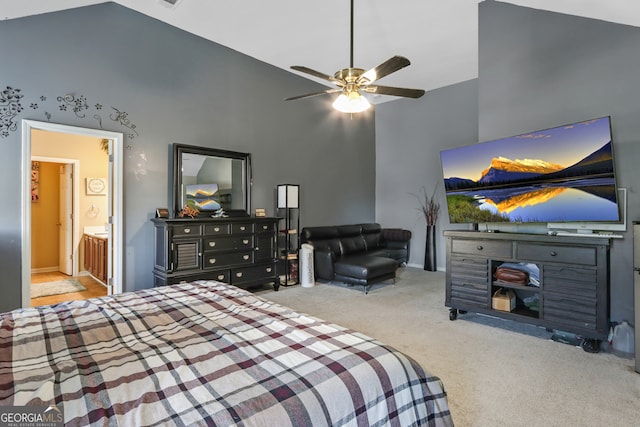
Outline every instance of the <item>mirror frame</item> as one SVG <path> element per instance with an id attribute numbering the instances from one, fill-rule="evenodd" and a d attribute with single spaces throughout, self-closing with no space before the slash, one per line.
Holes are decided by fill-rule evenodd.
<path id="1" fill-rule="evenodd" d="M 182 210 L 181 199 L 182 194 L 181 190 L 183 182 L 182 175 L 182 154 L 195 154 L 212 157 L 224 158 L 234 160 L 241 160 L 244 164 L 244 187 L 245 199 L 244 201 L 245 209 L 224 209 L 228 217 L 245 217 L 250 216 L 251 202 L 252 171 L 251 164 L 251 157 L 250 153 L 246 153 L 182 144 L 174 143 L 172 151 L 172 162 L 173 188 L 172 195 L 173 217 L 178 218 L 178 213 Z M 211 213 L 206 213 L 200 212 L 198 217 L 212 217 Z"/>

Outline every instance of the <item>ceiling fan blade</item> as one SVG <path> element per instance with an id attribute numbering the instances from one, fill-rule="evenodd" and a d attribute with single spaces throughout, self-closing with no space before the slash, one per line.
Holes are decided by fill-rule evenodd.
<path id="1" fill-rule="evenodd" d="M 312 93 L 286 98 L 285 101 L 296 100 L 315 96 L 327 94 L 337 93 L 342 91 L 342 89 L 336 89 L 338 88 L 334 89 L 329 89 L 324 91 Z"/>
<path id="2" fill-rule="evenodd" d="M 358 80 L 358 84 L 366 84 L 371 83 L 384 77 L 409 65 L 410 65 L 410 61 L 406 58 L 401 56 L 394 56 L 381 64 L 365 72 Z"/>
<path id="3" fill-rule="evenodd" d="M 291 66 L 290 68 L 294 70 L 298 71 L 317 77 L 334 83 L 338 80 L 334 78 L 335 77 L 329 75 L 309 68 L 304 66 Z"/>
<path id="4" fill-rule="evenodd" d="M 361 87 L 361 91 L 362 90 L 368 93 L 387 95 L 412 98 L 419 98 L 425 94 L 425 91 L 420 89 L 413 89 L 393 87 L 374 85 L 367 85 Z"/>

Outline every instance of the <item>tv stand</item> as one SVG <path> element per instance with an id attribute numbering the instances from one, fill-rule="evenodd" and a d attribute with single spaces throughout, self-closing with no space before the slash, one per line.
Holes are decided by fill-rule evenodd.
<path id="1" fill-rule="evenodd" d="M 511 233 L 492 233 L 468 231 L 445 231 L 446 247 L 446 292 L 445 305 L 450 308 L 450 320 L 457 319 L 458 313 L 475 312 L 532 324 L 555 330 L 573 333 L 584 338 L 583 349 L 589 352 L 598 352 L 600 340 L 606 339 L 608 332 L 609 302 L 609 238 L 596 235 L 567 236 Z M 498 281 L 494 277 L 497 268 L 504 262 L 534 264 L 540 271 L 539 286 L 534 286 Z M 516 303 L 512 311 L 502 311 L 492 308 L 492 297 L 500 288 L 514 292 Z"/>

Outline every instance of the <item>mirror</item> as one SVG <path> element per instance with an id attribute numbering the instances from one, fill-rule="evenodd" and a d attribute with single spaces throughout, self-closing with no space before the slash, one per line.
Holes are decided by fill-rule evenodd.
<path id="1" fill-rule="evenodd" d="M 197 207 L 200 217 L 216 217 L 221 208 L 228 217 L 239 216 L 249 216 L 251 175 L 250 154 L 237 152 L 178 144 L 173 144 L 173 204 L 175 217 L 186 206 Z"/>

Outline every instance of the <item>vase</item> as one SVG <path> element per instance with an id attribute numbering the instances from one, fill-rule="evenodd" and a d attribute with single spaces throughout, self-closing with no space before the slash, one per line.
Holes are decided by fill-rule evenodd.
<path id="1" fill-rule="evenodd" d="M 425 249 L 424 268 L 425 271 L 437 271 L 436 258 L 436 235 L 435 231 L 436 229 L 435 225 L 427 225 L 425 245 Z"/>

